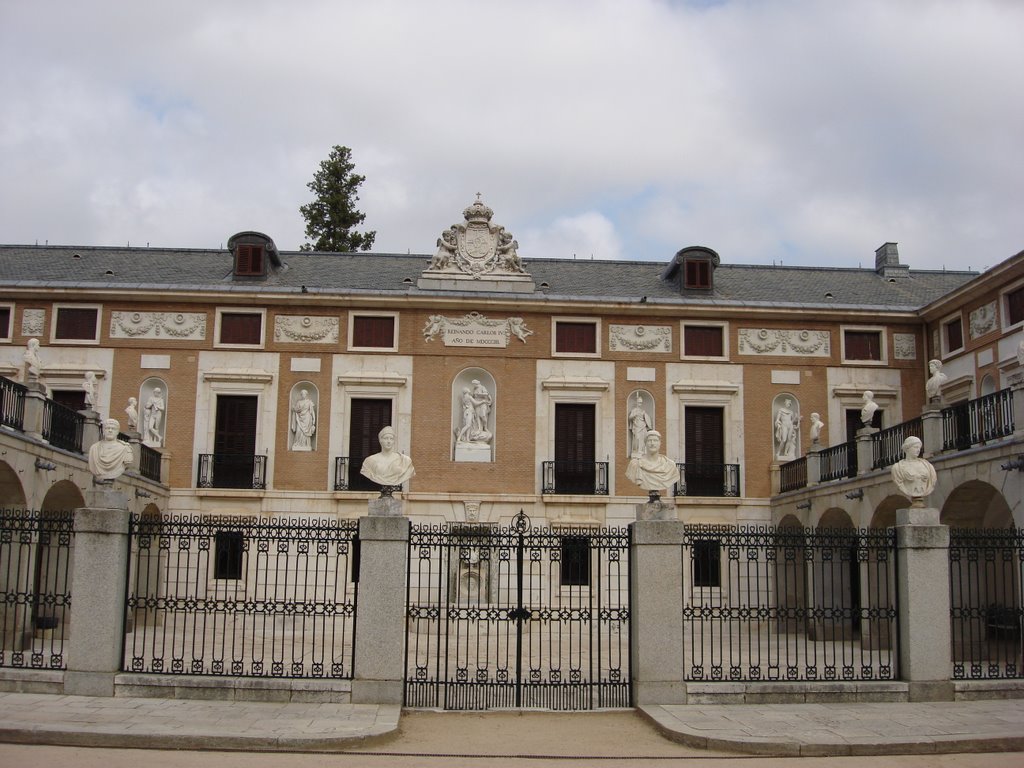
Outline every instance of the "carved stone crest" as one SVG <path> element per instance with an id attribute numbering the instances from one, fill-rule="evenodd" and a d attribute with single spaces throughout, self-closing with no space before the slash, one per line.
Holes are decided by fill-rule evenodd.
<path id="1" fill-rule="evenodd" d="M 423 329 L 424 341 L 432 341 L 440 334 L 445 346 L 490 347 L 507 347 L 510 336 L 514 336 L 524 343 L 533 332 L 525 326 L 523 317 L 511 317 L 504 320 L 489 319 L 478 312 L 471 312 L 461 318 L 452 318 L 441 315 L 430 315 Z"/>
<path id="2" fill-rule="evenodd" d="M 493 210 L 481 201 L 479 192 L 477 200 L 463 211 L 465 223 L 453 225 L 443 232 L 437 242 L 437 252 L 420 279 L 419 287 L 428 289 L 491 290 L 533 291 L 533 282 L 524 269 L 517 252 L 518 243 L 503 226 L 491 224 Z"/>

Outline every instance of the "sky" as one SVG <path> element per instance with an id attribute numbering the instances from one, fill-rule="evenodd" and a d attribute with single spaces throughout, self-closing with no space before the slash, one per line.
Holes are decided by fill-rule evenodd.
<path id="1" fill-rule="evenodd" d="M 902 262 L 918 269 L 984 269 L 1024 249 L 1024 7 L 1018 0 L 434 0 L 146 1 L 0 0 L 0 243 L 219 248 L 238 230 L 265 231 L 284 252 L 307 241 L 299 208 L 313 197 L 306 185 L 335 144 L 350 147 L 356 172 L 366 176 L 358 203 L 379 252 L 433 254 L 440 232 L 457 223 L 478 192 L 519 244 L 519 256 L 667 261 L 681 248 L 700 244 L 717 250 L 724 263 L 870 267 L 882 242 L 898 242 Z"/>

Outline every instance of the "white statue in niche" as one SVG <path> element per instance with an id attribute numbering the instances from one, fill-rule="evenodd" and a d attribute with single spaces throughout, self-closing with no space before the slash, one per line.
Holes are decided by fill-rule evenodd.
<path id="1" fill-rule="evenodd" d="M 948 378 L 942 371 L 943 362 L 937 359 L 934 359 L 929 362 L 929 368 L 930 376 L 926 383 L 926 394 L 929 402 L 937 402 L 941 400 L 941 391 Z"/>
<path id="2" fill-rule="evenodd" d="M 143 442 L 152 447 L 160 447 L 163 442 L 163 426 L 165 410 L 165 402 L 161 388 L 156 386 L 145 404 L 145 428 Z"/>
<path id="3" fill-rule="evenodd" d="M 655 430 L 650 430 L 647 434 L 645 440 L 645 453 L 641 456 L 632 458 L 627 466 L 626 473 L 627 478 L 643 489 L 648 491 L 652 502 L 658 499 L 661 491 L 671 489 L 680 479 L 679 471 L 676 463 L 665 455 L 660 454 L 661 442 L 661 434 Z"/>
<path id="4" fill-rule="evenodd" d="M 875 402 L 873 392 L 869 390 L 864 392 L 862 398 L 864 403 L 860 414 L 860 416 L 863 427 L 871 427 L 876 412 L 879 406 Z"/>
<path id="5" fill-rule="evenodd" d="M 407 480 L 415 475 L 415 471 L 411 458 L 394 450 L 396 439 L 395 432 L 391 426 L 385 426 L 378 434 L 381 451 L 364 459 L 360 472 L 373 482 L 386 487 L 399 486 Z"/>
<path id="6" fill-rule="evenodd" d="M 138 421 L 139 415 L 137 406 L 138 402 L 136 397 L 129 397 L 128 404 L 125 409 L 129 431 L 138 431 Z"/>
<path id="7" fill-rule="evenodd" d="M 787 396 L 777 410 L 774 421 L 774 433 L 776 453 L 777 458 L 784 461 L 797 459 L 798 428 L 800 417 L 793 405 L 793 399 Z"/>
<path id="8" fill-rule="evenodd" d="M 120 425 L 116 419 L 106 419 L 103 423 L 102 439 L 93 444 L 90 448 L 88 455 L 88 463 L 90 471 L 97 482 L 109 482 L 121 476 L 127 467 L 132 463 L 133 455 L 131 447 L 128 443 L 118 440 Z"/>
<path id="9" fill-rule="evenodd" d="M 459 427 L 456 436 L 457 442 L 464 443 L 489 444 L 493 435 L 490 429 L 490 415 L 493 404 L 493 399 L 486 387 L 479 380 L 473 379 L 470 387 L 463 387 L 460 398 L 461 402 L 461 415 Z"/>
<path id="10" fill-rule="evenodd" d="M 628 415 L 628 420 L 630 432 L 630 448 L 629 457 L 636 458 L 644 455 L 647 435 L 653 428 L 653 422 L 647 411 L 643 406 L 643 396 L 637 392 L 635 403 Z"/>
<path id="11" fill-rule="evenodd" d="M 316 431 L 317 421 L 317 416 L 315 403 L 310 397 L 307 389 L 301 389 L 299 395 L 291 409 L 289 428 L 292 438 L 290 448 L 294 451 L 311 451 L 313 437 Z"/>
<path id="12" fill-rule="evenodd" d="M 96 375 L 92 370 L 85 373 L 82 388 L 85 393 L 84 401 L 87 409 L 94 409 L 98 396 L 98 383 Z"/>
<path id="13" fill-rule="evenodd" d="M 891 472 L 892 479 L 899 489 L 907 498 L 911 499 L 912 507 L 924 507 L 923 499 L 932 493 L 937 481 L 936 471 L 929 461 L 919 457 L 922 449 L 922 441 L 914 436 L 909 436 L 904 442 L 902 447 L 905 458 L 893 465 Z"/>
<path id="14" fill-rule="evenodd" d="M 825 425 L 818 413 L 812 412 L 810 416 L 810 431 L 809 429 L 810 440 L 813 445 L 819 445 L 821 432 Z"/>
<path id="15" fill-rule="evenodd" d="M 36 381 L 42 373 L 43 364 L 39 355 L 40 344 L 39 340 L 35 338 L 30 338 L 27 343 L 26 350 L 23 355 L 25 367 L 25 375 L 26 381 Z"/>

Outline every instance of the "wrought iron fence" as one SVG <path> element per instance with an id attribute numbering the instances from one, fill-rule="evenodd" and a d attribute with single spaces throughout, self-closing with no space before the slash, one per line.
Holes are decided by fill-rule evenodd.
<path id="1" fill-rule="evenodd" d="M 903 443 L 908 437 L 913 436 L 923 441 L 923 420 L 919 417 L 882 430 L 875 435 L 874 442 L 874 456 L 873 469 L 882 469 L 892 465 L 903 459 Z"/>
<path id="2" fill-rule="evenodd" d="M 140 472 L 141 476 L 160 483 L 161 477 L 161 453 L 150 447 L 141 443 L 138 446 L 140 453 Z"/>
<path id="3" fill-rule="evenodd" d="M 846 478 L 852 478 L 858 474 L 856 443 L 852 441 L 827 448 L 819 452 L 820 482 L 826 482 Z"/>
<path id="4" fill-rule="evenodd" d="M 542 494 L 608 495 L 608 462 L 578 461 L 544 461 L 542 465 Z"/>
<path id="5" fill-rule="evenodd" d="M 974 445 L 1012 435 L 1014 430 L 1014 424 L 1012 400 L 1012 390 L 1008 388 L 988 395 L 943 409 L 943 450 L 964 450 Z"/>
<path id="6" fill-rule="evenodd" d="M 131 569 L 127 596 L 128 622 L 124 659 L 124 670 L 162 674 L 216 675 L 305 678 L 352 678 L 356 587 L 351 575 L 358 520 L 286 520 L 269 522 L 252 518 L 196 516 L 141 517 L 130 517 Z"/>
<path id="7" fill-rule="evenodd" d="M 1012 529 L 951 529 L 949 553 L 950 563 L 950 603 L 953 679 L 1018 678 L 1024 677 L 1022 625 L 1024 621 L 1021 590 L 1024 577 L 1024 530 Z"/>
<path id="8" fill-rule="evenodd" d="M 895 574 L 895 537 L 893 529 L 832 530 L 792 528 L 711 526 L 687 526 L 681 551 L 684 579 L 683 602 L 684 651 L 687 655 L 687 681 L 737 681 L 886 680 L 897 679 L 897 616 Z"/>
<path id="9" fill-rule="evenodd" d="M 807 456 L 785 463 L 780 466 L 780 492 L 785 492 L 805 488 L 808 482 L 807 473 Z"/>
<path id="10" fill-rule="evenodd" d="M 535 528 L 521 512 L 508 527 L 456 524 L 414 525 L 410 531 L 405 706 L 473 710 L 508 707 L 535 707 L 562 710 L 631 706 L 629 643 L 629 528 Z"/>
<path id="11" fill-rule="evenodd" d="M 24 429 L 24 419 L 25 397 L 28 389 L 19 383 L 10 380 L 4 377 L 0 377 L 0 425 L 21 431 Z"/>
<path id="12" fill-rule="evenodd" d="M 197 487 L 206 488 L 266 489 L 266 455 L 200 454 Z"/>
<path id="13" fill-rule="evenodd" d="M 52 446 L 77 453 L 83 453 L 82 443 L 85 419 L 81 414 L 54 401 L 48 399 L 44 401 L 42 435 Z"/>
<path id="14" fill-rule="evenodd" d="M 335 472 L 334 491 L 340 491 L 349 490 L 349 457 L 335 457 Z"/>
<path id="15" fill-rule="evenodd" d="M 73 542 L 73 516 L 70 511 L 50 512 L 8 509 L 0 511 L 0 667 L 47 669 L 66 669 L 66 660 L 64 650 L 69 628 L 71 597 L 71 562 Z"/>
<path id="16" fill-rule="evenodd" d="M 680 473 L 680 480 L 675 489 L 674 496 L 736 497 L 740 495 L 740 468 L 739 464 L 695 463 L 676 463 Z"/>

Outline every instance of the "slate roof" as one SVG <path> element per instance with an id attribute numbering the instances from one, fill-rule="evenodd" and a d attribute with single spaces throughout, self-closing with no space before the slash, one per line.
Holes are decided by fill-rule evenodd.
<path id="1" fill-rule="evenodd" d="M 355 253 L 280 252 L 285 268 L 262 279 L 232 277 L 233 260 L 228 250 L 0 245 L 0 287 L 163 290 L 196 292 L 227 291 L 291 294 L 306 288 L 309 293 L 335 295 L 354 293 L 455 296 L 452 292 L 418 290 L 415 283 L 430 261 L 430 255 Z M 538 287 L 536 294 L 483 294 L 523 301 L 609 301 L 634 302 L 646 296 L 649 303 L 876 309 L 890 311 L 913 311 L 945 295 L 976 276 L 976 272 L 909 270 L 906 276 L 890 280 L 870 269 L 741 265 L 723 264 L 714 271 L 714 291 L 680 291 L 678 286 L 662 278 L 668 262 L 542 259 L 523 259 L 523 265 Z"/>

